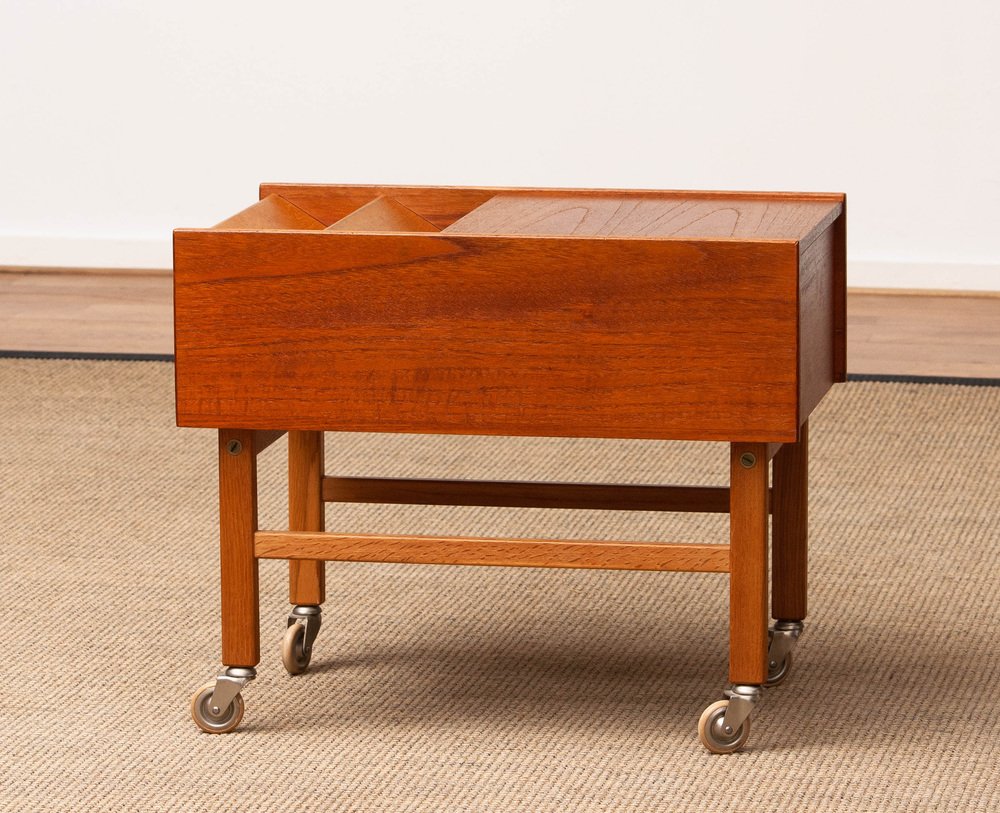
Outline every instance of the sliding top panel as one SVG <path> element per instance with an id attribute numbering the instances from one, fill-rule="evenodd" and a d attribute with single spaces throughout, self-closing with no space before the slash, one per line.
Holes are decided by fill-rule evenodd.
<path id="1" fill-rule="evenodd" d="M 450 233 L 524 235 L 634 237 L 726 238 L 806 241 L 816 231 L 826 226 L 839 212 L 839 208 L 828 201 L 702 197 L 623 196 L 614 194 L 586 196 L 563 196 L 516 194 L 499 194 L 446 228 Z"/>

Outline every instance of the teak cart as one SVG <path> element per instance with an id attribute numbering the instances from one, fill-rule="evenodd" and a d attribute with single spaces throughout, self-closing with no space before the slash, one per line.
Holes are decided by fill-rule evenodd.
<path id="1" fill-rule="evenodd" d="M 281 654 L 290 674 L 306 670 L 320 625 L 325 560 L 717 572 L 730 574 L 730 687 L 702 715 L 698 732 L 707 749 L 721 753 L 739 750 L 749 734 L 750 712 L 765 688 L 785 679 L 806 612 L 808 417 L 832 384 L 845 379 L 845 197 L 837 194 L 454 188 L 264 184 L 259 202 L 213 228 L 174 232 L 177 424 L 219 430 L 223 673 L 192 698 L 193 720 L 207 732 L 230 732 L 244 715 L 242 692 L 259 662 L 258 559 L 289 559 L 291 612 Z M 324 473 L 323 431 L 438 433 L 727 441 L 730 445 L 730 487 L 346 478 Z M 719 512 L 730 513 L 729 545 L 407 536 L 323 531 L 325 501 Z M 289 451 L 289 530 L 260 530 L 257 521 L 256 455 L 286 431 Z M 768 518 L 771 522 L 772 627 L 768 626 Z"/>

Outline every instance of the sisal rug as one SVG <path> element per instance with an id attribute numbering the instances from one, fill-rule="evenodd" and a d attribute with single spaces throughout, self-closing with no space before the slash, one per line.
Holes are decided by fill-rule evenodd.
<path id="1" fill-rule="evenodd" d="M 170 363 L 0 360 L 0 486 L 0 811 L 925 811 L 1000 810 L 1000 717 L 996 698 L 1000 677 L 1000 388 L 870 382 L 839 385 L 812 417 L 811 613 L 788 683 L 767 693 L 744 753 L 712 757 L 696 741 L 701 709 L 719 697 L 726 677 L 727 589 L 726 576 L 330 563 L 325 621 L 309 674 L 289 678 L 279 663 L 286 608 L 284 563 L 262 562 L 263 658 L 241 729 L 225 737 L 199 733 L 188 716 L 188 698 L 219 669 L 214 433 L 173 427 Z M 724 483 L 725 446 L 648 442 L 328 435 L 328 471 L 349 474 Z M 727 517 L 499 509 L 329 506 L 329 529 L 702 541 L 725 540 Z M 282 527 L 283 441 L 261 455 L 262 527 Z"/>

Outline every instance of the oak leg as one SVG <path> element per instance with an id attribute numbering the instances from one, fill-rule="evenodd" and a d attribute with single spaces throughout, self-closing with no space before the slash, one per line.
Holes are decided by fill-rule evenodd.
<path id="1" fill-rule="evenodd" d="M 768 473 L 767 445 L 758 443 L 732 443 L 731 448 L 730 517 L 730 683 L 758 685 L 764 683 L 767 677 L 768 619 L 767 592 Z"/>
<path id="2" fill-rule="evenodd" d="M 258 562 L 254 554 L 254 533 L 258 530 L 256 453 L 254 432 L 250 430 L 224 430 L 219 430 L 221 610 L 222 634 L 222 660 L 228 667 L 255 667 L 260 659 Z"/>
<path id="3" fill-rule="evenodd" d="M 324 456 L 323 433 L 314 431 L 289 431 L 288 436 L 289 474 L 289 531 L 321 531 L 325 530 L 324 505 L 322 494 L 322 480 L 324 473 Z M 320 560 L 289 560 L 289 600 L 294 605 L 321 605 L 325 600 L 325 562 Z"/>
<path id="4" fill-rule="evenodd" d="M 799 443 L 785 443 L 774 458 L 773 485 L 772 552 L 772 615 L 775 619 L 801 621 L 806 617 L 807 607 L 808 488 L 808 421 L 801 426 Z"/>

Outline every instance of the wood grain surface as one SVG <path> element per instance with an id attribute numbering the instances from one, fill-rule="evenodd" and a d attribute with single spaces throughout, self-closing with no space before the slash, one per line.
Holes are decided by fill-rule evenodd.
<path id="1" fill-rule="evenodd" d="M 808 421 L 801 426 L 799 443 L 784 444 L 774 460 L 773 469 L 772 510 L 772 615 L 775 619 L 792 620 L 803 620 L 807 615 L 808 554 Z"/>
<path id="2" fill-rule="evenodd" d="M 449 232 L 474 234 L 610 236 L 775 239 L 796 240 L 805 243 L 828 226 L 839 211 L 838 207 L 825 200 L 769 200 L 715 197 L 711 198 L 677 198 L 601 195 L 559 197 L 512 193 L 497 195 L 445 229 Z"/>
<path id="3" fill-rule="evenodd" d="M 542 482 L 449 480 L 437 479 L 342 477 L 325 477 L 323 481 L 323 497 L 329 501 L 364 503 L 487 506 L 607 510 L 725 513 L 729 511 L 729 489 L 722 487 L 601 484 Z"/>
<path id="4" fill-rule="evenodd" d="M 260 558 L 301 558 L 345 561 L 531 567 L 582 568 L 698 572 L 727 572 L 729 568 L 729 545 L 680 544 L 529 539 L 495 539 L 491 538 L 291 533 L 275 531 L 260 531 L 255 536 L 255 553 Z"/>
<path id="5" fill-rule="evenodd" d="M 356 186 L 280 184 L 261 184 L 260 197 L 276 194 L 305 210 L 328 225 L 336 222 L 379 197 L 391 198 L 419 215 L 440 229 L 448 225 L 494 196 L 493 190 L 437 187 Z"/>
<path id="6" fill-rule="evenodd" d="M 220 544 L 222 660 L 226 666 L 254 667 L 260 660 L 258 562 L 254 554 L 254 534 L 258 528 L 257 475 L 255 435 L 254 431 L 225 429 L 218 432 Z M 230 451 L 229 443 L 240 444 L 235 452 Z"/>
<path id="7" fill-rule="evenodd" d="M 409 232 L 438 232 L 439 228 L 403 205 L 390 198 L 381 196 L 347 215 L 328 227 L 327 231 L 386 231 Z"/>
<path id="8" fill-rule="evenodd" d="M 276 194 L 329 225 L 380 196 L 390 197 L 442 229 L 498 195 L 517 195 L 560 198 L 571 196 L 577 199 L 590 197 L 649 198 L 665 200 L 694 199 L 708 201 L 723 198 L 738 201 L 800 202 L 807 205 L 818 202 L 839 210 L 845 197 L 838 193 L 821 193 L 619 189 L 588 189 L 360 185 L 263 183 L 260 187 L 260 198 Z"/>
<path id="9" fill-rule="evenodd" d="M 937 375 L 1000 379 L 1000 295 L 954 295 L 940 296 L 908 295 L 885 291 L 878 293 L 857 291 L 850 294 L 849 363 L 852 373 L 915 375 Z"/>
<path id="10" fill-rule="evenodd" d="M 835 294 L 836 274 L 835 264 L 836 254 L 834 228 L 827 228 L 806 250 L 800 246 L 798 306 L 799 312 L 798 353 L 799 375 L 799 397 L 800 423 L 808 417 L 836 380 L 836 367 L 840 357 L 834 346 L 843 336 L 838 336 L 836 326 L 840 316 L 835 312 L 839 302 Z"/>
<path id="11" fill-rule="evenodd" d="M 797 243 L 435 235 L 372 235 L 319 232 L 218 232 L 181 230 L 175 233 L 175 289 L 178 422 L 182 425 L 407 432 L 780 441 L 797 439 Z"/>
<path id="12" fill-rule="evenodd" d="M 293 229 L 314 230 L 324 228 L 325 224 L 277 195 L 269 195 L 253 205 L 216 225 L 215 229 Z"/>
<path id="13" fill-rule="evenodd" d="M 735 684 L 762 684 L 767 676 L 768 572 L 768 469 L 766 444 L 733 443 L 730 454 L 730 551 L 731 565 L 730 588 L 730 681 Z M 756 463 L 749 467 L 745 466 L 742 459 L 745 454 L 752 455 Z"/>
<path id="14" fill-rule="evenodd" d="M 4 272 L 0 269 L 0 350 L 96 353 L 120 352 L 165 354 L 173 352 L 173 336 L 172 277 L 166 273 L 60 273 L 45 271 Z"/>
<path id="15" fill-rule="evenodd" d="M 322 482 L 324 474 L 324 449 L 322 432 L 291 431 L 288 440 L 288 483 L 289 531 L 322 532 L 325 528 L 324 502 L 322 492 Z M 320 560 L 306 560 L 289 561 L 289 602 L 294 605 L 321 605 L 325 600 L 325 563 Z"/>

